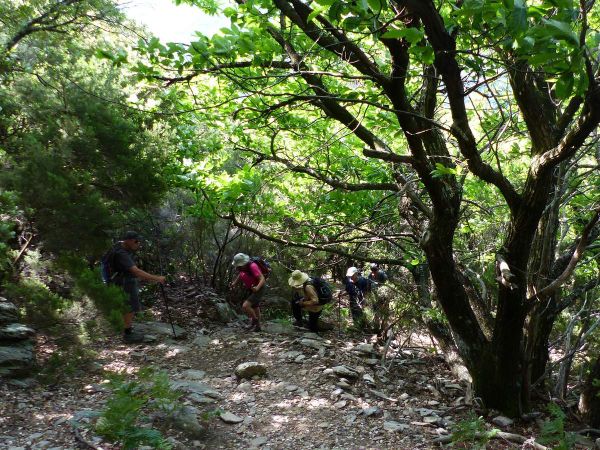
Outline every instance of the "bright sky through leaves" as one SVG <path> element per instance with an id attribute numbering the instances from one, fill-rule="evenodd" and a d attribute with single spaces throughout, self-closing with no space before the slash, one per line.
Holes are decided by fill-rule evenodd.
<path id="1" fill-rule="evenodd" d="M 121 9 L 132 19 L 145 26 L 163 42 L 178 42 L 187 43 L 194 39 L 194 32 L 199 31 L 206 35 L 211 36 L 221 28 L 229 25 L 229 20 L 223 17 L 207 15 L 197 8 L 184 4 L 177 6 L 170 0 L 133 0 L 121 2 Z"/>

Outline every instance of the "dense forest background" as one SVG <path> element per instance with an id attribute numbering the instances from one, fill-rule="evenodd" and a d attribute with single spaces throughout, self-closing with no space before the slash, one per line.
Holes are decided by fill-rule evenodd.
<path id="1" fill-rule="evenodd" d="M 200 33 L 191 44 L 161 42 L 130 22 L 110 0 L 0 0 L 0 292 L 20 304 L 29 321 L 40 324 L 76 303 L 90 300 L 106 319 L 119 326 L 121 299 L 101 284 L 96 263 L 123 230 L 136 229 L 148 239 L 141 257 L 145 270 L 194 277 L 224 293 L 231 278 L 231 256 L 239 251 L 266 256 L 274 265 L 274 285 L 284 290 L 289 272 L 295 268 L 341 280 L 348 266 L 377 262 L 387 270 L 397 287 L 389 322 L 428 330 L 444 353 L 449 364 L 473 383 L 474 395 L 485 405 L 516 417 L 551 399 L 582 416 L 593 428 L 600 428 L 600 303 L 600 150 L 597 127 L 600 117 L 600 13 L 595 1 L 547 0 L 384 1 L 378 0 L 248 0 L 224 4 L 191 0 L 186 3 L 231 19 L 231 26 L 208 39 Z"/>

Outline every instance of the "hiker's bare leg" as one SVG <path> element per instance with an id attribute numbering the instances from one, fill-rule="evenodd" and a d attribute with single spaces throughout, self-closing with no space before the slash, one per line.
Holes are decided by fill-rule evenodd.
<path id="1" fill-rule="evenodd" d="M 243 310 L 252 321 L 256 321 L 259 319 L 258 318 L 250 301 L 244 301 L 242 308 Z"/>

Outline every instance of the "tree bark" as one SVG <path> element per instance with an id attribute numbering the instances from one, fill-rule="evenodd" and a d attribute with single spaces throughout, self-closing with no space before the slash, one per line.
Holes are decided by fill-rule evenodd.
<path id="1" fill-rule="evenodd" d="M 580 397 L 579 406 L 579 410 L 591 428 L 600 428 L 600 356 L 594 363 L 588 376 L 582 393 Z"/>

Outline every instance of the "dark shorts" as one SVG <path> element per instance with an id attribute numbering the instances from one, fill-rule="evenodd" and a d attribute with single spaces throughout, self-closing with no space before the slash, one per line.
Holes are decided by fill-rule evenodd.
<path id="1" fill-rule="evenodd" d="M 141 311 L 142 307 L 141 303 L 139 299 L 139 286 L 137 278 L 133 278 L 129 279 L 125 279 L 123 282 L 122 288 L 128 296 L 128 303 L 130 311 L 136 313 Z"/>
<path id="2" fill-rule="evenodd" d="M 251 303 L 252 307 L 258 307 L 266 290 L 266 285 L 264 285 L 261 289 L 256 292 L 254 292 L 248 289 L 249 296 L 244 300 L 244 302 L 248 301 Z"/>

